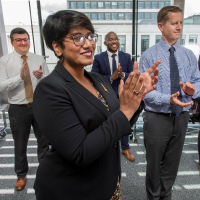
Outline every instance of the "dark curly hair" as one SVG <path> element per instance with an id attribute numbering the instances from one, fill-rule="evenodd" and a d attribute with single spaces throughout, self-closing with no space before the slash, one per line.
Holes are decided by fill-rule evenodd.
<path id="1" fill-rule="evenodd" d="M 76 11 L 70 10 L 62 10 L 48 16 L 45 23 L 43 27 L 43 34 L 45 42 L 47 47 L 53 51 L 54 51 L 52 44 L 53 41 L 57 42 L 60 46 L 64 49 L 63 39 L 69 32 L 71 28 L 74 28 L 79 26 L 87 29 L 94 33 L 94 28 L 89 18 L 84 14 Z M 54 52 L 56 56 L 61 60 L 61 56 L 57 56 L 55 52 Z"/>

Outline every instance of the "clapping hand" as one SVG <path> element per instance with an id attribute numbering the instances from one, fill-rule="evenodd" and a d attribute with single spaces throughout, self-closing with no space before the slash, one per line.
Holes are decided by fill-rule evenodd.
<path id="1" fill-rule="evenodd" d="M 125 76 L 124 75 L 122 71 L 122 68 L 119 62 L 118 66 L 119 72 L 118 76 L 121 78 Z"/>
<path id="2" fill-rule="evenodd" d="M 33 71 L 34 76 L 38 79 L 40 79 L 41 78 L 43 74 L 42 70 L 42 66 L 40 64 L 40 68 L 37 70 Z"/>
<path id="3" fill-rule="evenodd" d="M 157 60 L 147 71 L 142 74 L 142 76 L 144 80 L 145 88 L 144 95 L 145 95 L 153 90 L 155 90 L 157 88 L 155 84 L 158 82 L 158 76 L 159 70 L 160 69 L 156 68 L 161 62 L 161 60 Z M 134 66 L 133 71 L 135 75 L 138 71 L 138 65 L 137 61 L 134 62 Z"/>
<path id="4" fill-rule="evenodd" d="M 187 107 L 188 106 L 193 105 L 193 101 L 192 101 L 185 103 L 182 102 L 177 98 L 180 94 L 179 90 L 177 93 L 176 91 L 176 93 L 171 95 L 170 100 L 170 104 L 177 106 L 183 107 Z"/>
<path id="5" fill-rule="evenodd" d="M 185 93 L 190 96 L 193 96 L 195 92 L 195 89 L 193 84 L 189 82 L 187 82 L 184 84 L 183 82 L 179 82 L 179 84 L 181 87 L 181 88 L 184 92 Z"/>
<path id="6" fill-rule="evenodd" d="M 26 76 L 27 70 L 27 62 L 25 62 L 21 68 L 20 71 L 20 76 L 22 80 L 24 80 Z"/>
<path id="7" fill-rule="evenodd" d="M 124 81 L 122 79 L 120 80 L 119 91 L 120 109 L 125 115 L 129 121 L 138 108 L 141 102 L 141 99 L 144 93 L 145 89 L 145 84 L 143 83 L 144 81 L 142 76 L 140 76 L 140 71 L 137 71 L 136 74 L 133 72 L 131 72 L 124 85 Z"/>

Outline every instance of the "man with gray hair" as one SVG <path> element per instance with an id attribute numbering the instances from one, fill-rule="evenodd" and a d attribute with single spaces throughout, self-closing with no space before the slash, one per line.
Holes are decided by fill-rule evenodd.
<path id="1" fill-rule="evenodd" d="M 124 81 L 128 78 L 129 74 L 129 73 L 133 71 L 133 64 L 131 60 L 130 54 L 126 53 L 123 52 L 118 50 L 119 46 L 119 39 L 116 33 L 111 31 L 105 35 L 105 39 L 104 44 L 107 48 L 107 51 L 103 52 L 100 54 L 94 56 L 94 60 L 92 68 L 92 70 L 90 71 L 102 74 L 110 83 L 117 96 L 118 97 L 119 97 L 118 92 L 118 87 L 120 83 L 120 80 L 123 79 Z M 124 154 L 128 160 L 133 161 L 135 161 L 134 155 L 131 152 L 129 148 L 128 140 L 128 136 L 125 136 L 125 137 L 121 139 L 121 144 L 122 154 Z"/>

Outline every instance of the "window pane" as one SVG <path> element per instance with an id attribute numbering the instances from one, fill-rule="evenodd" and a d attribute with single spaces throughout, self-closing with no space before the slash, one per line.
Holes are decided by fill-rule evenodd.
<path id="1" fill-rule="evenodd" d="M 91 8 L 90 7 L 90 2 L 84 2 L 86 10 L 87 9 Z"/>
<path id="2" fill-rule="evenodd" d="M 199 15 L 194 15 L 193 18 L 193 23 L 196 24 L 200 24 L 200 15 L 198 14 Z"/>
<path id="3" fill-rule="evenodd" d="M 102 13 L 98 13 L 98 19 L 100 20 L 104 20 L 104 14 Z"/>
<path id="4" fill-rule="evenodd" d="M 145 19 L 150 19 L 150 13 L 145 13 Z"/>
<path id="5" fill-rule="evenodd" d="M 76 9 L 76 2 L 70 2 L 71 6 L 71 9 Z"/>
<path id="6" fill-rule="evenodd" d="M 110 20 L 111 15 L 109 14 L 111 13 L 105 13 L 105 20 Z"/>
<path id="7" fill-rule="evenodd" d="M 78 5 L 77 6 L 78 9 L 82 9 L 83 7 L 83 2 L 77 2 Z"/>
<path id="8" fill-rule="evenodd" d="M 125 8 L 130 9 L 131 7 L 131 3 L 129 2 L 125 2 Z"/>
<path id="9" fill-rule="evenodd" d="M 98 8 L 103 9 L 103 2 L 98 2 Z"/>
<path id="10" fill-rule="evenodd" d="M 84 13 L 89 19 L 90 19 L 90 13 Z"/>
<path id="11" fill-rule="evenodd" d="M 92 20 L 97 20 L 97 14 L 95 13 L 90 14 L 92 15 Z"/>
<path id="12" fill-rule="evenodd" d="M 145 8 L 144 7 L 144 3 L 143 2 L 139 2 L 138 4 L 138 8 L 141 9 Z"/>
<path id="13" fill-rule="evenodd" d="M 149 35 L 142 35 L 141 38 L 141 54 L 143 54 L 149 47 Z"/>
<path id="14" fill-rule="evenodd" d="M 157 8 L 157 2 L 152 2 L 152 8 Z"/>
<path id="15" fill-rule="evenodd" d="M 112 2 L 112 8 L 115 9 L 117 8 L 117 2 Z"/>
<path id="16" fill-rule="evenodd" d="M 185 45 L 185 40 L 186 36 L 184 35 L 182 35 L 182 45 Z"/>
<path id="17" fill-rule="evenodd" d="M 165 2 L 165 3 L 166 6 L 170 6 L 172 4 L 169 2 Z"/>
<path id="18" fill-rule="evenodd" d="M 124 20 L 124 13 L 119 13 L 119 20 Z"/>
<path id="19" fill-rule="evenodd" d="M 164 6 L 164 2 L 159 2 L 159 8 L 165 7 Z"/>
<path id="20" fill-rule="evenodd" d="M 118 8 L 124 8 L 124 2 L 118 2 Z"/>
<path id="21" fill-rule="evenodd" d="M 145 8 L 148 9 L 150 8 L 150 2 L 145 2 Z"/>
<path id="22" fill-rule="evenodd" d="M 151 13 L 151 18 L 153 19 L 157 19 L 157 13 Z"/>
<path id="23" fill-rule="evenodd" d="M 143 19 L 143 13 L 138 13 L 138 17 L 139 21 L 141 19 Z"/>
<path id="24" fill-rule="evenodd" d="M 117 13 L 112 13 L 112 20 L 117 20 Z"/>
<path id="25" fill-rule="evenodd" d="M 119 50 L 125 52 L 126 52 L 126 35 L 118 35 L 119 40 L 120 38 L 120 43 Z"/>
<path id="26" fill-rule="evenodd" d="M 125 20 L 131 20 L 131 13 L 125 13 Z"/>
<path id="27" fill-rule="evenodd" d="M 156 35 L 156 42 L 157 44 L 160 40 L 162 36 L 160 35 Z"/>
<path id="28" fill-rule="evenodd" d="M 97 7 L 97 3 L 95 2 L 91 2 L 91 8 L 96 9 Z"/>
<path id="29" fill-rule="evenodd" d="M 110 2 L 105 2 L 105 8 L 108 8 L 106 9 L 110 8 Z"/>
<path id="30" fill-rule="evenodd" d="M 100 54 L 102 51 L 102 36 L 100 35 L 98 35 L 98 39 L 96 47 L 95 54 Z"/>
<path id="31" fill-rule="evenodd" d="M 189 35 L 189 44 L 197 44 L 197 39 L 198 35 Z"/>

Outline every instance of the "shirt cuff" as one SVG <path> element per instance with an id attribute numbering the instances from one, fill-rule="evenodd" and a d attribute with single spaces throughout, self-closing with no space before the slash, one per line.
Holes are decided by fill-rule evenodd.
<path id="1" fill-rule="evenodd" d="M 113 79 L 112 81 L 110 77 L 110 81 L 111 85 L 113 83 Z"/>
<path id="2" fill-rule="evenodd" d="M 126 73 L 122 72 L 123 73 L 123 77 L 120 79 L 124 80 L 125 76 L 125 74 Z"/>

